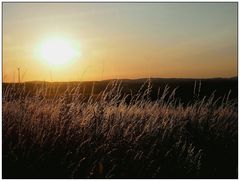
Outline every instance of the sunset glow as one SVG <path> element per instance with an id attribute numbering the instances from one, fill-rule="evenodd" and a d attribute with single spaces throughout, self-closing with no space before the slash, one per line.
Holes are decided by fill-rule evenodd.
<path id="1" fill-rule="evenodd" d="M 77 52 L 71 44 L 65 40 L 60 38 L 56 39 L 50 39 L 47 41 L 42 43 L 42 44 L 39 49 L 39 52 L 41 59 L 47 61 L 47 63 L 53 66 L 57 66 L 66 64 L 74 58 L 76 57 L 77 53 Z"/>
<path id="2" fill-rule="evenodd" d="M 148 77 L 175 78 L 200 78 L 223 77 L 232 77 L 237 75 L 237 3 L 101 3 L 3 3 L 3 78 L 5 82 L 13 82 L 17 80 L 17 71 L 19 67 L 24 73 L 23 81 L 43 80 L 48 81 L 85 81 L 109 79 L 132 79 Z"/>

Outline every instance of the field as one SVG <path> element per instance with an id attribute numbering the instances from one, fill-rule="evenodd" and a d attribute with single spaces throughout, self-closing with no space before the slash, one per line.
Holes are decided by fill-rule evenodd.
<path id="1" fill-rule="evenodd" d="M 2 144 L 3 178 L 238 178 L 238 126 L 237 77 L 228 79 L 208 79 L 204 80 L 184 79 L 147 79 L 115 81 L 58 83 L 36 82 L 17 84 L 3 84 L 3 99 Z"/>

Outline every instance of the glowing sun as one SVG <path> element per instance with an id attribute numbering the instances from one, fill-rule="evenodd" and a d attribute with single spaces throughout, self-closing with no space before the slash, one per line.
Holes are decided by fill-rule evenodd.
<path id="1" fill-rule="evenodd" d="M 68 41 L 64 39 L 59 38 L 55 38 L 53 39 L 49 39 L 41 44 L 39 52 L 41 57 L 41 59 L 45 60 L 49 64 L 55 66 L 68 64 L 67 63 L 77 56 L 78 52 L 72 44 Z"/>

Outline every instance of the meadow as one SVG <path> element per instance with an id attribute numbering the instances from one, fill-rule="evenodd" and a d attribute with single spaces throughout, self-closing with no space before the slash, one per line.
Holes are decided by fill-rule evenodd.
<path id="1" fill-rule="evenodd" d="M 2 133 L 2 152 L 3 178 L 238 178 L 238 121 L 237 78 L 224 80 L 218 79 L 198 82 L 194 80 L 181 80 L 181 84 L 176 79 L 162 80 L 114 81 L 106 81 L 82 84 L 78 83 L 54 83 L 3 84 Z"/>

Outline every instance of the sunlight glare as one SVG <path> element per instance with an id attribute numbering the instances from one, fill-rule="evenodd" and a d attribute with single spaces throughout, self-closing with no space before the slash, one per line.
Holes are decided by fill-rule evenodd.
<path id="1" fill-rule="evenodd" d="M 57 38 L 53 39 L 50 39 L 43 43 L 42 44 L 40 48 L 40 54 L 41 58 L 51 65 L 55 66 L 62 65 L 66 64 L 74 58 L 76 57 L 77 53 L 72 44 L 69 42 L 63 39 Z"/>

